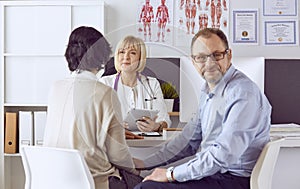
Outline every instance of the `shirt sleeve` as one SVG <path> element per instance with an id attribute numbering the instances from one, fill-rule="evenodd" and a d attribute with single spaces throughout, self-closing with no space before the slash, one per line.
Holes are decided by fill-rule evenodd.
<path id="1" fill-rule="evenodd" d="M 127 145 L 126 143 L 125 136 L 124 128 L 121 126 L 120 121 L 122 119 L 121 115 L 120 104 L 117 96 L 115 92 L 111 90 L 111 94 L 106 95 L 107 97 L 106 101 L 111 102 L 110 105 L 108 103 L 108 107 L 104 107 L 107 114 L 104 116 L 106 121 L 104 123 L 105 125 L 109 124 L 106 136 L 105 145 L 106 150 L 107 148 L 107 155 L 111 163 L 115 165 L 116 167 L 121 168 L 133 173 L 137 173 L 137 172 L 134 168 L 134 164 Z"/>
<path id="2" fill-rule="evenodd" d="M 155 167 L 172 163 L 183 158 L 191 156 L 195 154 L 199 148 L 202 138 L 200 121 L 196 119 L 195 120 L 191 120 L 184 128 L 182 132 L 173 139 L 164 144 L 159 151 L 145 159 L 144 162 L 146 168 L 150 169 Z"/>

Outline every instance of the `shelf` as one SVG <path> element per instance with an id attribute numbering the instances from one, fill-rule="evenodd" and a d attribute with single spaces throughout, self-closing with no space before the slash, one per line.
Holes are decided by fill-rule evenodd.
<path id="1" fill-rule="evenodd" d="M 8 57 L 64 57 L 64 55 L 62 54 L 45 54 L 41 53 L 33 54 L 25 54 L 15 53 L 17 54 L 13 53 L 4 53 L 3 56 Z"/>
<path id="2" fill-rule="evenodd" d="M 70 76 L 70 75 L 64 55 L 71 31 L 80 26 L 87 25 L 95 28 L 105 34 L 105 2 L 101 0 L 78 0 L 62 1 L 58 0 L 50 1 L 34 0 L 24 1 L 0 1 L 0 15 L 1 19 L 0 36 L 0 60 L 1 64 L 0 69 L 1 82 L 0 133 L 0 189 L 17 189 L 24 188 L 25 177 L 20 153 L 10 154 L 4 153 L 5 149 L 4 144 L 6 122 L 5 121 L 7 112 L 16 113 L 17 118 L 16 123 L 20 125 L 18 120 L 21 111 L 28 112 L 32 112 L 31 121 L 31 128 L 38 128 L 35 115 L 39 115 L 47 110 L 48 97 L 51 87 L 57 81 Z M 17 126 L 16 133 L 21 134 L 18 130 L 21 127 Z M 35 133 L 32 133 L 34 137 L 35 139 Z"/>
<path id="3" fill-rule="evenodd" d="M 4 106 L 7 107 L 47 107 L 47 104 L 18 104 L 4 103 Z"/>
<path id="4" fill-rule="evenodd" d="M 12 112 L 27 111 L 47 111 L 47 106 L 35 106 L 29 105 L 31 106 L 5 106 L 4 108 L 4 112 Z"/>
<path id="5" fill-rule="evenodd" d="M 6 1 L 5 4 L 7 6 L 20 6 L 20 4 L 23 6 L 67 6 L 65 5 L 74 6 L 81 6 L 91 5 L 98 6 L 104 6 L 104 1 L 87 0 L 83 1 L 74 0 L 64 1 L 59 0 L 49 1 L 45 1 L 39 0 L 41 1 L 28 1 L 24 3 L 23 1 Z"/>
<path id="6" fill-rule="evenodd" d="M 21 154 L 20 153 L 10 154 L 5 153 L 4 156 L 5 157 L 21 157 Z"/>

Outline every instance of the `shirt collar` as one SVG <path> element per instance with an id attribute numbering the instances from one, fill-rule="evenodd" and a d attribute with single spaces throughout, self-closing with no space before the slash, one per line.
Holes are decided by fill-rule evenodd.
<path id="1" fill-rule="evenodd" d="M 71 73 L 71 77 L 75 78 L 76 77 L 86 79 L 94 80 L 98 80 L 95 74 L 89 71 L 83 70 L 84 71 L 79 71 L 81 72 L 74 71 Z"/>
<path id="2" fill-rule="evenodd" d="M 226 86 L 228 82 L 229 82 L 233 75 L 236 69 L 235 68 L 232 64 L 231 65 L 219 82 L 213 90 L 214 91 L 209 92 L 209 88 L 207 82 L 205 82 L 205 84 L 201 87 L 201 91 L 209 95 L 210 95 L 210 97 L 214 96 L 214 94 L 222 94 L 225 89 Z"/>

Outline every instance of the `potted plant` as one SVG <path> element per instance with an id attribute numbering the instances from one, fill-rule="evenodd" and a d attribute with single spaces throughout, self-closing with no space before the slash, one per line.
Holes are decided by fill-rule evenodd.
<path id="1" fill-rule="evenodd" d="M 171 82 L 163 82 L 161 85 L 162 92 L 164 97 L 167 108 L 168 113 L 173 111 L 174 101 L 174 100 L 179 98 L 179 96 L 176 90 L 175 84 L 174 86 Z"/>

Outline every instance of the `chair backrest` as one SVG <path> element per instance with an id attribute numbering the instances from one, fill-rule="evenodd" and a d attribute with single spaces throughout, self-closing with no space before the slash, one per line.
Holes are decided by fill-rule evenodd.
<path id="1" fill-rule="evenodd" d="M 276 164 L 281 144 L 284 140 L 284 138 L 279 138 L 281 139 L 276 139 L 267 143 L 263 149 L 253 169 L 251 176 L 251 182 L 250 180 L 251 189 L 271 189 L 272 185 L 272 179 L 274 171 L 274 168 Z"/>
<path id="2" fill-rule="evenodd" d="M 30 146 L 25 146 L 27 147 L 22 147 L 20 151 L 25 172 L 26 179 L 25 184 L 25 189 L 89 189 L 95 189 L 94 182 L 93 178 L 90 172 L 83 156 L 78 150 L 46 147 Z"/>

